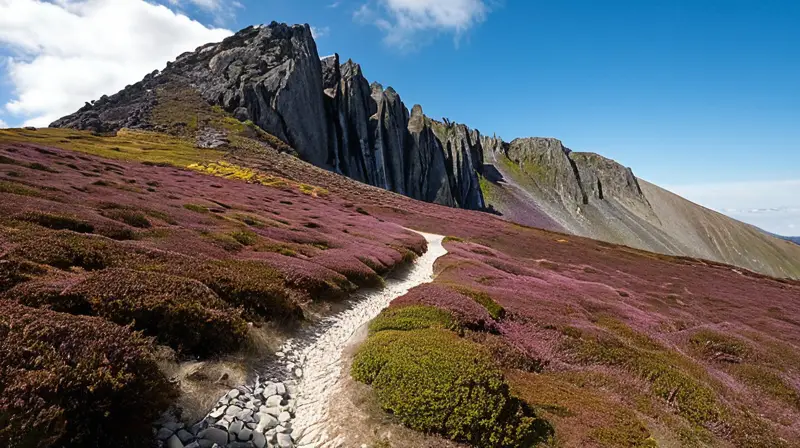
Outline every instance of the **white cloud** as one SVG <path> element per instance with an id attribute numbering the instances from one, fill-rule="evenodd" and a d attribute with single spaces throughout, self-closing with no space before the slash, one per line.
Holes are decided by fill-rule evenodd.
<path id="1" fill-rule="evenodd" d="M 777 234 L 788 235 L 795 233 L 800 225 L 800 197 L 797 193 L 800 189 L 800 180 L 784 180 L 780 181 L 758 181 L 676 186 L 668 187 L 668 189 L 690 200 L 730 216 L 734 218 L 757 226 L 763 229 Z"/>
<path id="2" fill-rule="evenodd" d="M 312 25 L 311 29 L 312 35 L 314 39 L 318 39 L 324 37 L 328 35 L 330 31 L 330 27 L 313 27 Z"/>
<path id="3" fill-rule="evenodd" d="M 4 64 L 16 97 L 4 106 L 9 112 L 24 119 L 24 125 L 45 126 L 54 120 L 78 109 L 86 102 L 107 94 L 115 93 L 127 85 L 138 81 L 147 73 L 164 67 L 166 62 L 185 52 L 209 42 L 218 41 L 231 34 L 229 30 L 208 28 L 184 15 L 176 13 L 166 7 L 141 0 L 57 0 L 53 3 L 36 0 L 0 0 L 0 44 L 7 46 L 16 54 Z"/>
<path id="4" fill-rule="evenodd" d="M 6 122 L 1 119 L 0 120 L 0 129 L 4 129 L 9 127 L 8 126 Z"/>
<path id="5" fill-rule="evenodd" d="M 485 0 L 375 0 L 372 2 L 364 4 L 355 12 L 354 17 L 360 21 L 373 24 L 385 32 L 385 40 L 387 44 L 403 48 L 413 47 L 418 45 L 421 34 L 433 31 L 440 31 L 454 34 L 456 41 L 469 29 L 485 20 L 490 10 Z"/>

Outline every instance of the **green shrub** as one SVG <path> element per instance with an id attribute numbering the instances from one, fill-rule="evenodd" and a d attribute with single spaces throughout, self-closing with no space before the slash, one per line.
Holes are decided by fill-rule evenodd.
<path id="1" fill-rule="evenodd" d="M 0 295 L 0 299 L 12 300 L 26 306 L 37 308 L 45 308 L 55 311 L 83 315 L 92 315 L 91 309 L 84 296 L 64 292 L 71 284 L 71 278 L 51 276 L 31 280 L 14 287 L 4 295 Z"/>
<path id="2" fill-rule="evenodd" d="M 251 246 L 255 245 L 258 241 L 258 235 L 254 232 L 248 230 L 232 231 L 231 235 L 237 242 L 244 246 Z"/>
<path id="3" fill-rule="evenodd" d="M 126 249 L 118 243 L 101 237 L 78 234 L 66 231 L 39 233 L 25 230 L 22 234 L 18 245 L 12 250 L 13 254 L 37 263 L 51 266 L 62 269 L 68 269 L 74 267 L 80 267 L 87 270 L 103 269 L 126 258 Z"/>
<path id="4" fill-rule="evenodd" d="M 36 224 L 54 230 L 69 230 L 80 233 L 93 233 L 94 227 L 90 224 L 74 217 L 35 211 L 27 212 L 15 217 L 18 219 Z"/>
<path id="5" fill-rule="evenodd" d="M 43 268 L 33 263 L 22 260 L 13 260 L 0 260 L 0 292 L 10 289 L 20 283 L 28 281 L 47 272 Z"/>
<path id="6" fill-rule="evenodd" d="M 443 239 L 443 243 L 453 242 L 460 243 L 465 241 L 461 238 L 453 236 L 448 236 Z"/>
<path id="7" fill-rule="evenodd" d="M 492 318 L 498 321 L 505 317 L 506 312 L 504 308 L 493 300 L 487 293 L 466 287 L 456 287 L 455 289 L 459 292 L 470 297 L 485 308 L 488 311 Z"/>
<path id="8" fill-rule="evenodd" d="M 201 205 L 193 204 L 185 204 L 184 207 L 185 209 L 199 213 L 209 213 L 209 209 L 206 207 Z"/>
<path id="9" fill-rule="evenodd" d="M 500 370 L 494 366 L 489 355 L 478 344 L 461 339 L 450 331 L 438 329 L 424 329 L 408 331 L 386 330 L 372 335 L 357 353 L 352 368 L 352 375 L 356 380 L 372 385 L 383 408 L 393 414 L 409 427 L 415 430 L 440 434 L 456 441 L 469 443 L 479 447 L 528 447 L 549 439 L 554 431 L 547 421 L 538 418 L 520 401 L 512 396 Z"/>
<path id="10" fill-rule="evenodd" d="M 446 311 L 435 307 L 422 305 L 413 305 L 404 307 L 390 308 L 386 308 L 370 323 L 369 328 L 370 334 L 388 330 L 398 330 L 405 331 L 434 328 L 445 329 L 451 329 L 458 325 L 450 313 Z"/>
<path id="11" fill-rule="evenodd" d="M 143 212 L 126 208 L 114 208 L 104 210 L 100 213 L 104 216 L 110 219 L 121 222 L 133 227 L 146 229 L 151 227 L 152 225 Z"/>
<path id="12" fill-rule="evenodd" d="M 236 217 L 235 218 L 248 225 L 253 227 L 260 228 L 266 227 L 266 225 L 260 218 L 250 215 L 240 213 L 233 216 Z"/>
<path id="13" fill-rule="evenodd" d="M 733 336 L 726 335 L 710 330 L 700 330 L 691 336 L 690 341 L 693 348 L 699 351 L 709 358 L 727 361 L 740 362 L 751 354 L 752 350 L 750 346 L 743 340 Z"/>
<path id="14" fill-rule="evenodd" d="M 132 229 L 126 226 L 115 223 L 102 223 L 96 227 L 94 233 L 109 238 L 120 241 L 132 240 L 136 239 L 136 234 Z"/>
<path id="15" fill-rule="evenodd" d="M 90 305 L 91 313 L 122 325 L 132 325 L 137 329 L 180 351 L 202 356 L 233 350 L 239 346 L 247 332 L 247 324 L 240 316 L 240 312 L 230 308 L 215 295 L 208 287 L 197 281 L 158 273 L 133 271 L 125 269 L 109 269 L 90 275 L 87 279 L 66 291 L 66 296 L 81 297 Z"/>
<path id="16" fill-rule="evenodd" d="M 0 446 L 18 448 L 80 446 L 107 447 L 133 447 L 146 446 L 152 436 L 150 426 L 153 420 L 167 408 L 176 394 L 173 387 L 158 369 L 151 341 L 126 328 L 95 318 L 83 317 L 26 307 L 9 301 L 0 301 L 0 416 Z"/>
<path id="17" fill-rule="evenodd" d="M 223 249 L 228 252 L 237 252 L 242 250 L 243 246 L 240 242 L 235 239 L 232 235 L 224 233 L 209 233 L 203 236 L 208 239 L 212 242 L 217 246 Z"/>
<path id="18" fill-rule="evenodd" d="M 0 193 L 6 193 L 13 194 L 21 196 L 37 197 L 42 195 L 37 191 L 14 182 L 0 181 Z"/>

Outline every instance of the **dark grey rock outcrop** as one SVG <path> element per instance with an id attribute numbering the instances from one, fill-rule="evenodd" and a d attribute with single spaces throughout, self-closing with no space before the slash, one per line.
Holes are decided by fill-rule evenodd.
<path id="1" fill-rule="evenodd" d="M 317 51 L 309 26 L 272 23 L 267 26 L 249 27 L 218 43 L 205 45 L 192 52 L 184 53 L 160 72 L 153 72 L 141 81 L 110 97 L 105 96 L 93 103 L 89 103 L 77 112 L 52 123 L 51 127 L 66 127 L 111 133 L 122 128 L 151 129 L 150 113 L 157 103 L 156 89 L 161 85 L 170 84 L 170 88 L 192 88 L 211 104 L 220 106 L 242 121 L 250 120 L 266 131 L 289 144 L 306 160 L 319 166 L 328 166 L 328 141 L 325 108 L 323 101 L 322 70 Z"/>
<path id="2" fill-rule="evenodd" d="M 483 161 L 483 152 L 478 132 L 470 130 L 467 126 L 450 122 L 446 120 L 442 123 L 434 122 L 433 129 L 436 136 L 441 142 L 444 149 L 445 161 L 450 183 L 450 187 L 457 205 L 462 208 L 477 209 L 483 209 L 485 205 L 478 177 L 482 169 Z"/>
<path id="3" fill-rule="evenodd" d="M 613 198 L 621 202 L 631 205 L 650 207 L 642 191 L 638 181 L 631 169 L 623 166 L 615 161 L 593 153 L 572 152 L 569 156 L 576 167 L 584 193 L 590 198 L 602 200 L 608 198 Z"/>
<path id="4" fill-rule="evenodd" d="M 482 210 L 484 203 L 477 176 L 482 164 L 482 158 L 479 134 L 462 125 L 443 125 L 424 116 L 421 107 L 415 106 L 410 114 L 397 91 L 390 87 L 386 88 L 377 83 L 369 84 L 359 65 L 351 61 L 339 65 L 338 54 L 322 60 L 323 81 L 330 140 L 330 160 L 336 171 L 360 181 L 407 195 L 413 198 L 445 205 Z M 448 126 L 459 129 L 451 133 L 433 131 Z"/>
<path id="5" fill-rule="evenodd" d="M 585 204 L 588 199 L 582 187 L 577 169 L 569 156 L 572 151 L 565 147 L 560 140 L 549 138 L 526 138 L 513 140 L 506 150 L 507 157 L 521 168 L 537 185 L 544 193 L 557 196 L 566 203 Z"/>
<path id="6" fill-rule="evenodd" d="M 322 70 L 316 46 L 309 26 L 272 23 L 268 26 L 248 28 L 226 39 L 222 43 L 207 45 L 194 52 L 179 56 L 174 65 L 210 103 L 219 105 L 242 121 L 251 120 L 261 128 L 288 143 L 306 160 L 320 166 L 328 165 L 327 148 L 328 142 L 326 118 L 323 100 Z"/>
<path id="7" fill-rule="evenodd" d="M 612 160 L 593 153 L 574 152 L 564 146 L 561 141 L 551 138 L 527 138 L 515 140 L 506 145 L 494 139 L 483 139 L 486 143 L 492 145 L 493 151 L 502 151 L 540 189 L 540 193 L 554 200 L 559 200 L 566 205 L 585 205 L 591 202 L 613 200 L 644 214 L 652 214 L 652 208 L 642 191 L 638 180 L 630 169 Z"/>
<path id="8" fill-rule="evenodd" d="M 417 110 L 414 120 L 396 90 L 367 82 L 359 65 L 351 61 L 341 64 L 337 54 L 320 60 L 309 26 L 272 23 L 267 26 L 249 27 L 218 43 L 206 45 L 180 56 L 162 71 L 152 73 L 140 82 L 110 97 L 104 97 L 73 114 L 54 122 L 52 126 L 111 132 L 124 128 L 159 129 L 163 124 L 153 124 L 150 114 L 158 104 L 157 87 L 164 85 L 169 89 L 192 89 L 211 105 L 217 105 L 241 121 L 249 120 L 295 149 L 302 158 L 318 166 L 328 168 L 357 180 L 426 201 L 472 209 L 481 209 L 485 206 L 478 179 L 483 161 L 480 133 L 462 125 L 433 122 Z M 225 145 L 224 137 L 206 128 L 197 139 L 201 147 Z"/>
<path id="9" fill-rule="evenodd" d="M 159 72 L 155 71 L 145 76 L 143 80 L 135 84 L 127 86 L 121 91 L 111 96 L 104 95 L 96 101 L 88 102 L 79 110 L 52 123 L 51 127 L 71 128 L 102 133 L 114 132 L 122 128 L 139 129 L 147 129 L 151 127 L 147 119 L 156 103 L 155 87 L 164 79 L 159 78 Z"/>
<path id="10" fill-rule="evenodd" d="M 162 124 L 151 123 L 150 114 L 158 104 L 158 89 L 189 89 L 196 92 L 211 105 L 217 105 L 241 121 L 249 120 L 295 149 L 302 158 L 316 165 L 330 169 L 359 181 L 422 200 L 457 207 L 482 210 L 487 208 L 480 185 L 484 164 L 496 159 L 485 155 L 502 153 L 520 168 L 547 199 L 579 207 L 592 199 L 602 200 L 614 196 L 629 205 L 649 207 L 631 171 L 609 160 L 595 155 L 573 153 L 556 139 L 536 138 L 518 139 L 508 143 L 496 137 L 486 137 L 462 124 L 432 120 L 417 106 L 410 112 L 395 89 L 367 81 L 359 65 L 350 60 L 341 65 L 338 54 L 320 60 L 309 25 L 272 24 L 265 26 L 249 27 L 219 43 L 209 44 L 182 55 L 160 72 L 153 72 L 141 81 L 110 97 L 104 97 L 73 114 L 55 122 L 53 126 L 112 132 L 123 127 L 158 130 Z M 199 146 L 214 147 L 226 144 L 225 136 L 203 128 L 197 139 Z"/>
<path id="11" fill-rule="evenodd" d="M 445 164 L 445 154 L 441 142 L 435 135 L 431 126 L 431 120 L 424 116 L 421 106 L 415 105 L 412 109 L 408 126 L 409 135 L 407 140 L 406 159 L 406 179 L 407 195 L 423 200 L 449 206 L 456 206 L 457 203 L 451 189 L 450 175 Z"/>

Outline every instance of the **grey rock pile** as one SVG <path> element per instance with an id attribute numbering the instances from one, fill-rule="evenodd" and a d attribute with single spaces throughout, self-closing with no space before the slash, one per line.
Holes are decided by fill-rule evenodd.
<path id="1" fill-rule="evenodd" d="M 253 386 L 244 386 L 231 390 L 221 398 L 205 418 L 190 427 L 186 426 L 167 414 L 158 424 L 155 436 L 161 447 L 168 448 L 295 448 L 292 423 L 296 410 L 297 384 L 295 380 L 279 381 L 262 381 L 257 378 Z"/>

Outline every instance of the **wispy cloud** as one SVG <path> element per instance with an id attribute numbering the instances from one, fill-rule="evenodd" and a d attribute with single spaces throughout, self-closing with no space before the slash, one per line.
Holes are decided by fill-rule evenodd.
<path id="1" fill-rule="evenodd" d="M 360 6 L 354 13 L 354 18 L 360 22 L 374 25 L 385 33 L 385 42 L 390 45 L 406 49 L 413 49 L 428 41 L 431 32 L 449 33 L 454 35 L 455 42 L 458 43 L 460 39 L 468 30 L 484 21 L 490 12 L 490 8 L 485 0 L 373 0 Z"/>
<path id="2" fill-rule="evenodd" d="M 312 35 L 314 39 L 318 39 L 324 37 L 328 35 L 330 31 L 330 27 L 316 27 L 312 26 L 311 29 Z"/>
<path id="3" fill-rule="evenodd" d="M 4 129 L 9 127 L 8 126 L 6 122 L 1 119 L 0 120 L 0 129 Z"/>
<path id="4" fill-rule="evenodd" d="M 337 8 L 343 3 L 340 1 L 334 1 L 334 2 L 329 4 L 328 7 L 328 8 L 335 9 L 333 8 Z"/>
<path id="5" fill-rule="evenodd" d="M 666 187 L 670 190 L 688 199 L 737 219 L 757 226 L 774 233 L 788 235 L 800 232 L 800 193 L 800 180 L 777 180 L 775 181 L 756 181 L 674 186 Z"/>

